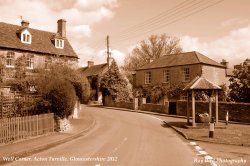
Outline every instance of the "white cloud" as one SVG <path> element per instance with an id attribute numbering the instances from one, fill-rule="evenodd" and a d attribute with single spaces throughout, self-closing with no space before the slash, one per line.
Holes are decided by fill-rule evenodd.
<path id="1" fill-rule="evenodd" d="M 91 29 L 90 29 L 89 25 L 78 25 L 76 26 L 75 26 L 71 28 L 70 28 L 69 32 L 70 31 L 72 35 L 74 35 L 75 38 L 79 38 L 80 39 L 84 37 L 84 36 L 89 37 L 90 37 L 91 33 Z"/>
<path id="2" fill-rule="evenodd" d="M 234 25 L 239 25 L 249 23 L 249 20 L 248 19 L 236 18 L 232 18 L 228 20 L 222 22 L 221 25 L 222 27 L 226 27 Z"/>
<path id="3" fill-rule="evenodd" d="M 112 54 L 112 56 L 116 61 L 119 67 L 120 66 L 124 64 L 124 61 L 126 54 L 118 50 L 111 50 Z"/>
<path id="4" fill-rule="evenodd" d="M 228 35 L 213 41 L 209 42 L 204 42 L 199 39 L 200 38 L 188 36 L 183 36 L 181 39 L 181 44 L 185 52 L 186 51 L 198 51 L 215 60 L 219 63 L 222 59 L 226 59 L 231 67 L 237 64 L 242 63 L 245 59 L 250 57 L 250 25 L 247 26 L 236 30 L 231 31 Z"/>

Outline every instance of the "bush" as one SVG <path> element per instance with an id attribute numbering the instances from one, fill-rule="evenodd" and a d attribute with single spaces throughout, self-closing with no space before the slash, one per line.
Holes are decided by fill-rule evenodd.
<path id="1" fill-rule="evenodd" d="M 54 114 L 62 119 L 65 118 L 67 118 L 73 113 L 74 107 L 76 101 L 76 97 L 75 93 L 74 88 L 68 81 L 61 79 L 53 79 L 55 80 L 50 80 L 50 82 L 47 86 L 47 88 L 43 95 L 43 99 L 49 103 L 44 102 L 46 105 L 43 106 L 51 111 L 50 112 L 56 113 Z"/>

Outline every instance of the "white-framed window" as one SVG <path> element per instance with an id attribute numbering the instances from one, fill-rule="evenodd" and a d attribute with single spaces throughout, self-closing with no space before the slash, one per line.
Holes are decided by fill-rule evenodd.
<path id="1" fill-rule="evenodd" d="M 184 67 L 183 70 L 183 81 L 186 82 L 190 81 L 190 71 L 188 67 Z"/>
<path id="2" fill-rule="evenodd" d="M 145 72 L 145 84 L 151 84 L 151 72 L 149 71 L 147 72 Z"/>
<path id="3" fill-rule="evenodd" d="M 64 47 L 64 40 L 60 39 L 55 39 L 55 47 L 58 48 L 63 49 Z"/>
<path id="4" fill-rule="evenodd" d="M 170 70 L 163 70 L 163 83 L 169 83 L 170 81 Z"/>
<path id="5" fill-rule="evenodd" d="M 35 68 L 34 67 L 34 55 L 30 54 L 28 56 L 27 54 L 26 61 L 26 68 L 31 69 Z"/>
<path id="6" fill-rule="evenodd" d="M 15 53 L 11 51 L 7 53 L 6 60 L 6 67 L 12 67 L 12 69 L 15 65 Z"/>
<path id="7" fill-rule="evenodd" d="M 31 44 L 32 40 L 32 37 L 28 30 L 27 29 L 25 30 L 21 33 L 21 41 L 22 43 Z"/>
<path id="8" fill-rule="evenodd" d="M 45 69 L 49 69 L 50 65 L 51 67 L 52 61 L 52 57 L 46 56 L 45 59 Z"/>

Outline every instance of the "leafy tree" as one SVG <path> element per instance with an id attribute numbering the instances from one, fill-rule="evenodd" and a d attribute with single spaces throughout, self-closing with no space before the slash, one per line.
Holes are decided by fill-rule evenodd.
<path id="1" fill-rule="evenodd" d="M 165 33 L 160 35 L 153 35 L 151 36 L 146 40 L 141 41 L 137 46 L 133 49 L 131 54 L 125 58 L 125 62 L 123 67 L 122 68 L 129 80 L 132 84 L 132 74 L 135 70 L 148 63 L 150 61 L 148 60 L 153 60 L 157 59 L 162 56 L 169 54 L 179 53 L 182 52 L 182 48 L 180 46 L 179 39 L 175 37 L 169 36 L 168 37 Z"/>
<path id="2" fill-rule="evenodd" d="M 230 99 L 237 102 L 245 102 L 249 103 L 250 101 L 250 69 L 246 62 L 246 60 L 241 66 L 239 69 L 235 69 L 233 73 L 233 76 L 229 79 L 230 83 L 229 88 L 230 89 L 229 94 Z"/>
<path id="3" fill-rule="evenodd" d="M 121 74 L 120 75 L 119 69 L 115 61 L 113 61 L 109 69 L 100 79 L 100 88 L 104 96 L 103 97 L 111 95 L 113 100 L 116 101 L 129 101 L 131 97 L 131 93 L 128 87 L 128 83 Z"/>

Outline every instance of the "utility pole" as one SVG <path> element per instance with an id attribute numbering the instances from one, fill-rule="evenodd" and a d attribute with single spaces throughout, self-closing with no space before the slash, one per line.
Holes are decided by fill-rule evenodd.
<path id="1" fill-rule="evenodd" d="M 107 57 L 108 69 L 110 65 L 110 61 L 109 63 L 110 59 L 110 53 L 109 48 L 110 50 L 109 45 L 109 35 L 107 35 L 107 40 L 106 38 L 107 42 Z"/>

